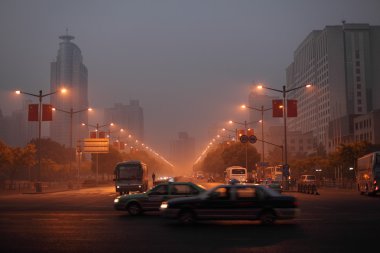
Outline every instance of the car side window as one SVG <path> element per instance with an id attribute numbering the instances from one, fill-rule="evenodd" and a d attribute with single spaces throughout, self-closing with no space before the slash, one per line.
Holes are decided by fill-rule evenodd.
<path id="1" fill-rule="evenodd" d="M 167 195 L 168 193 L 168 186 L 166 185 L 162 185 L 158 186 L 152 190 L 153 191 L 149 194 L 152 195 Z"/>
<path id="2" fill-rule="evenodd" d="M 230 198 L 230 188 L 225 187 L 221 187 L 216 189 L 215 190 L 212 195 L 213 197 L 213 199 L 222 200 L 226 200 Z"/>
<path id="3" fill-rule="evenodd" d="M 246 187 L 242 188 L 237 188 L 236 191 L 236 199 L 239 200 L 245 200 L 252 199 L 256 198 L 256 189 L 252 187 Z"/>
<path id="4" fill-rule="evenodd" d="M 182 184 L 177 184 L 170 186 L 172 187 L 171 190 L 173 195 L 190 195 L 197 194 L 193 191 L 198 191 L 192 187 L 188 186 L 190 185 Z"/>

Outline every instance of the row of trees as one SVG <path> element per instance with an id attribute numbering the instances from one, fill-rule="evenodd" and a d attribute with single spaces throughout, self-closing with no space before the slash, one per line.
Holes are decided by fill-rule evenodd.
<path id="1" fill-rule="evenodd" d="M 323 148 L 319 147 L 316 153 L 312 155 L 299 154 L 289 158 L 289 163 L 291 170 L 291 174 L 293 178 L 298 178 L 303 174 L 316 174 L 321 178 L 335 179 L 339 174 L 339 178 L 354 179 L 356 172 L 356 160 L 360 157 L 374 151 L 380 150 L 380 146 L 371 144 L 367 142 L 355 142 L 347 144 L 341 144 L 334 153 L 327 154 Z M 260 156 L 253 144 L 243 144 L 239 142 L 224 142 L 217 145 L 208 152 L 206 158 L 194 166 L 194 171 L 202 170 L 208 173 L 223 175 L 224 170 L 229 166 L 236 165 L 246 167 L 246 147 L 247 149 L 247 162 L 249 171 L 256 169 L 256 165 L 260 160 Z M 272 165 L 281 164 L 282 158 L 281 149 L 274 148 L 265 159 Z M 353 168 L 353 170 L 348 169 Z"/>
<path id="2" fill-rule="evenodd" d="M 39 167 L 38 161 L 37 140 L 34 139 L 24 147 L 10 147 L 0 140 L 0 183 L 7 180 L 11 182 L 15 180 L 33 181 L 37 180 L 37 171 Z M 71 180 L 77 177 L 79 163 L 75 151 L 49 139 L 42 138 L 40 141 L 41 148 L 40 152 L 41 158 L 41 164 L 40 179 L 43 181 L 64 181 Z M 103 174 L 112 175 L 115 164 L 125 160 L 142 160 L 157 173 L 167 174 L 172 173 L 170 166 L 163 162 L 144 150 L 127 153 L 120 152 L 111 146 L 109 153 L 103 154 L 99 154 L 98 161 L 99 174 Z M 80 171 L 80 175 L 95 175 L 96 169 L 96 155 L 92 154 L 91 156 L 82 154 L 81 158 Z"/>

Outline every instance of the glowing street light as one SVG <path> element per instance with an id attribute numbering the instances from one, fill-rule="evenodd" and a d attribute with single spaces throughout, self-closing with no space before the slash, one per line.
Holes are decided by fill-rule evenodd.
<path id="1" fill-rule="evenodd" d="M 43 94 L 42 90 L 39 90 L 39 93 L 37 94 L 30 93 L 19 90 L 16 90 L 15 93 L 19 95 L 20 94 L 24 94 L 36 97 L 39 99 L 39 103 L 38 122 L 38 139 L 37 143 L 38 147 L 37 146 L 38 158 L 37 181 L 36 186 L 36 192 L 40 192 L 42 191 L 41 182 L 40 183 L 41 177 L 41 134 L 42 104 L 42 100 L 44 97 L 52 95 L 59 92 L 63 93 L 67 93 L 67 89 L 63 88 L 60 90 L 56 90 L 56 91 L 45 94 Z"/>
<path id="2" fill-rule="evenodd" d="M 266 89 L 282 93 L 283 95 L 283 104 L 282 110 L 283 108 L 284 127 L 284 155 L 285 159 L 284 164 L 284 169 L 288 169 L 288 165 L 287 148 L 287 124 L 286 126 L 287 113 L 286 94 L 289 92 L 303 88 L 309 88 L 313 85 L 310 84 L 306 84 L 308 85 L 304 85 L 293 88 L 287 90 L 285 85 L 282 86 L 282 90 L 278 89 L 271 88 L 266 86 L 260 85 L 257 86 L 257 89 Z"/>
<path id="3" fill-rule="evenodd" d="M 88 111 L 92 111 L 92 108 L 88 108 L 76 111 L 74 111 L 72 107 L 70 110 L 70 111 L 63 110 L 58 108 L 54 108 L 52 109 L 61 112 L 66 113 L 70 115 L 70 154 L 69 169 L 71 174 L 72 168 L 72 157 L 71 152 L 73 148 L 73 115 L 81 112 Z M 79 178 L 79 167 L 78 169 L 78 180 Z"/>
<path id="4" fill-rule="evenodd" d="M 260 111 L 261 113 L 261 120 L 259 122 L 261 123 L 262 137 L 262 161 L 263 163 L 265 161 L 264 156 L 265 158 L 264 147 L 265 140 L 264 133 L 264 121 L 263 116 L 264 118 L 264 112 L 273 109 L 271 108 L 264 109 L 264 108 L 263 104 L 260 109 L 258 108 L 248 106 L 243 104 L 241 107 L 243 109 L 248 109 L 246 108 L 253 110 Z"/>

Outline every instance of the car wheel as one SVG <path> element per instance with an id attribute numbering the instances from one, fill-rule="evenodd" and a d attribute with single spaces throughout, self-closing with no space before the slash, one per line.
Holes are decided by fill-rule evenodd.
<path id="1" fill-rule="evenodd" d="M 274 223 L 276 219 L 276 215 L 272 212 L 274 211 L 264 211 L 260 216 L 260 220 L 261 224 L 265 225 L 269 225 Z"/>
<path id="2" fill-rule="evenodd" d="M 132 203 L 128 205 L 127 208 L 128 213 L 132 216 L 140 215 L 142 212 L 142 210 L 139 204 L 135 203 Z"/>
<path id="3" fill-rule="evenodd" d="M 196 220 L 194 212 L 190 210 L 182 210 L 179 214 L 179 215 L 178 219 L 181 224 L 191 224 L 195 223 Z"/>

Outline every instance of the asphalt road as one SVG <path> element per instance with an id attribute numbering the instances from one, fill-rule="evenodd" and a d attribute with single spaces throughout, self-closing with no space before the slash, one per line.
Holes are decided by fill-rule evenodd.
<path id="1" fill-rule="evenodd" d="M 287 193 L 296 196 L 299 200 L 301 211 L 300 217 L 293 221 L 282 221 L 272 226 L 263 226 L 255 221 L 217 221 L 203 222 L 190 226 L 181 226 L 177 222 L 164 220 L 155 212 L 132 218 L 126 212 L 114 211 L 113 200 L 117 195 L 112 187 L 100 187 L 62 192 L 39 194 L 17 194 L 0 196 L 0 252 L 151 252 L 307 252 L 361 252 L 375 249 L 380 227 L 380 197 L 361 196 L 352 191 L 333 189 L 319 189 L 320 195 L 310 195 L 294 192 Z"/>

